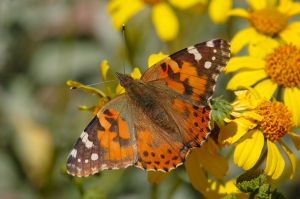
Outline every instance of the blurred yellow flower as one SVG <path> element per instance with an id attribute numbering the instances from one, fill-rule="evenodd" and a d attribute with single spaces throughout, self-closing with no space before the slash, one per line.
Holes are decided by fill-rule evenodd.
<path id="1" fill-rule="evenodd" d="M 217 23 L 217 24 L 226 22 L 227 19 L 229 15 L 228 14 L 232 7 L 232 0 L 211 0 L 210 2 L 208 11 L 209 15 L 213 22 Z"/>
<path id="2" fill-rule="evenodd" d="M 235 35 L 231 42 L 231 52 L 236 53 L 242 49 L 246 45 L 250 43 L 258 41 L 262 41 L 269 37 L 279 37 L 285 41 L 300 44 L 300 22 L 298 21 L 289 23 L 289 18 L 300 13 L 300 2 L 294 2 L 291 0 L 280 0 L 277 6 L 277 1 L 261 0 L 247 0 L 248 4 L 250 5 L 251 9 L 248 10 L 240 8 L 233 9 L 228 13 L 232 16 L 238 16 L 247 19 L 250 25 L 251 26 L 242 30 Z"/>
<path id="3" fill-rule="evenodd" d="M 225 72 L 239 71 L 229 82 L 227 86 L 228 89 L 235 90 L 241 87 L 253 86 L 261 95 L 269 99 L 273 96 L 276 90 L 280 92 L 283 91 L 283 98 L 284 102 L 292 113 L 295 126 L 300 126 L 300 104 L 298 99 L 300 99 L 300 91 L 299 87 L 300 83 L 300 48 L 292 44 L 284 44 L 272 39 L 268 39 L 262 43 L 258 43 L 249 47 L 249 56 L 245 56 L 235 57 L 231 59 L 225 69 Z"/>
<path id="4" fill-rule="evenodd" d="M 160 38 L 165 41 L 169 41 L 174 39 L 177 37 L 179 30 L 179 24 L 178 19 L 170 4 L 180 9 L 186 9 L 191 7 L 200 3 L 206 4 L 207 0 L 189 0 L 185 1 L 177 0 L 169 0 L 169 4 L 166 0 L 110 0 L 108 4 L 108 11 L 112 17 L 113 24 L 116 28 L 120 29 L 124 23 L 125 23 L 133 16 L 148 5 L 151 7 L 152 16 L 152 20 L 155 27 L 157 33 Z"/>
<path id="5" fill-rule="evenodd" d="M 292 114 L 283 103 L 275 101 L 269 101 L 262 97 L 253 89 L 234 92 L 238 98 L 232 103 L 233 108 L 232 117 L 227 119 L 228 125 L 221 129 L 219 137 L 219 142 L 223 144 L 234 144 L 235 148 L 234 153 L 234 163 L 246 170 L 253 168 L 258 163 L 260 158 L 266 158 L 266 164 L 264 169 L 264 173 L 274 179 L 278 179 L 282 174 L 286 166 L 283 151 L 287 157 L 291 167 L 290 178 L 294 176 L 296 168 L 296 160 L 294 154 L 289 148 L 281 139 L 287 133 L 299 150 L 300 136 L 292 132 L 291 133 L 292 123 Z"/>
<path id="6" fill-rule="evenodd" d="M 184 165 L 187 173 L 189 177 L 190 181 L 194 188 L 200 192 L 208 198 L 214 198 L 220 194 L 220 190 L 212 187 L 211 181 L 208 177 L 208 173 L 218 180 L 222 180 L 226 174 L 228 169 L 228 165 L 226 159 L 218 153 L 219 147 L 212 138 L 209 137 L 207 141 L 200 148 L 196 148 L 191 151 L 186 160 Z"/>

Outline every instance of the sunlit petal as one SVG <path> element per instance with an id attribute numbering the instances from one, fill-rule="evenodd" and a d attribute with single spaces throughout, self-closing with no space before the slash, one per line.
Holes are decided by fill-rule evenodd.
<path id="1" fill-rule="evenodd" d="M 219 138 L 218 138 L 220 143 L 225 144 L 232 144 L 236 142 L 243 136 L 248 132 L 248 130 L 253 128 L 257 125 L 254 121 L 248 120 L 244 118 L 238 118 L 228 124 L 220 130 Z"/>
<path id="2" fill-rule="evenodd" d="M 251 41 L 248 48 L 249 52 L 249 55 L 258 59 L 265 59 L 266 55 L 273 52 L 274 48 L 278 47 L 280 44 L 278 41 L 272 38 L 266 36 L 262 34 L 257 34 L 257 37 Z"/>
<path id="3" fill-rule="evenodd" d="M 271 142 L 272 141 L 267 140 L 267 151 L 268 149 L 266 164 L 265 171 L 266 175 L 272 176 L 270 177 L 273 179 L 278 179 L 281 175 L 283 171 L 285 166 L 285 162 L 282 156 L 275 143 Z"/>
<path id="4" fill-rule="evenodd" d="M 171 8 L 167 3 L 162 2 L 153 6 L 152 13 L 152 19 L 157 33 L 159 37 L 163 40 L 167 41 L 175 39 L 178 34 L 179 30 L 179 25 L 178 20 L 174 12 Z"/>
<path id="5" fill-rule="evenodd" d="M 207 0 L 184 0 L 186 1 L 178 0 L 169 0 L 170 3 L 174 6 L 180 9 L 187 9 L 194 6 L 198 4 L 202 4 L 205 5 L 207 4 Z"/>
<path id="6" fill-rule="evenodd" d="M 228 17 L 228 13 L 232 6 L 232 0 L 211 0 L 209 7 L 209 12 L 210 18 L 211 18 L 213 22 L 218 23 L 222 23 L 226 22 L 226 21 Z"/>
<path id="7" fill-rule="evenodd" d="M 292 43 L 298 45 L 299 47 L 300 43 L 300 33 L 297 33 L 295 28 L 290 28 L 288 25 L 288 27 L 284 29 L 284 30 L 279 33 L 280 37 L 285 41 L 288 43 Z"/>
<path id="8" fill-rule="evenodd" d="M 244 18 L 247 18 L 245 19 L 249 18 L 250 15 L 248 11 L 244 9 L 240 8 L 235 8 L 231 10 L 228 12 L 228 15 L 232 16 L 236 16 Z"/>
<path id="9" fill-rule="evenodd" d="M 142 75 L 139 68 L 135 67 L 131 73 L 130 72 L 131 77 L 133 77 L 135 79 L 140 79 L 141 75 Z"/>
<path id="10" fill-rule="evenodd" d="M 106 80 L 107 76 L 107 73 L 110 67 L 107 60 L 103 60 L 100 65 L 101 77 L 102 75 L 103 80 Z"/>
<path id="11" fill-rule="evenodd" d="M 291 173 L 290 178 L 293 178 L 296 171 L 296 160 L 295 156 L 288 146 L 280 140 L 279 142 L 284 151 L 288 157 L 289 160 L 291 165 L 292 169 Z"/>
<path id="12" fill-rule="evenodd" d="M 224 72 L 232 72 L 237 70 L 240 69 L 244 68 L 249 69 L 261 69 L 265 68 L 265 62 L 263 59 L 259 59 L 249 56 L 243 56 L 239 57 L 235 57 L 231 58 L 224 70 Z"/>
<path id="13" fill-rule="evenodd" d="M 265 97 L 266 99 L 270 99 L 273 95 L 275 91 L 277 88 L 277 84 L 272 81 L 273 80 L 267 79 L 265 80 L 260 82 L 254 87 L 256 91 L 260 94 L 261 97 Z"/>
<path id="14" fill-rule="evenodd" d="M 139 0 L 130 0 L 130 2 L 123 0 L 110 0 L 108 4 L 108 11 L 111 15 L 112 17 L 113 25 L 117 28 L 121 28 L 124 23 L 126 23 L 127 20 L 141 10 L 144 5 L 143 1 Z"/>
<path id="15" fill-rule="evenodd" d="M 278 8 L 279 11 L 289 16 L 295 15 L 300 13 L 300 3 L 298 2 L 294 2 L 290 0 L 280 0 L 280 2 Z"/>
<path id="16" fill-rule="evenodd" d="M 231 51 L 234 55 L 235 54 L 241 50 L 244 46 L 250 43 L 250 41 L 254 40 L 257 35 L 257 33 L 255 29 L 251 27 L 250 27 L 248 28 L 247 28 L 238 32 L 233 38 L 231 42 Z"/>
<path id="17" fill-rule="evenodd" d="M 168 56 L 168 55 L 161 52 L 160 52 L 156 54 L 151 54 L 148 59 L 148 67 L 150 67 L 154 65 L 155 64 Z"/>
<path id="18" fill-rule="evenodd" d="M 267 5 L 267 0 L 247 0 L 248 4 L 250 5 L 252 9 L 257 10 L 259 10 L 265 8 Z"/>
<path id="19" fill-rule="evenodd" d="M 295 126 L 299 127 L 300 125 L 300 104 L 298 99 L 300 99 L 300 91 L 299 89 L 295 87 L 296 88 L 285 88 L 284 95 L 284 102 L 292 113 L 293 115 L 293 121 Z"/>
<path id="20" fill-rule="evenodd" d="M 247 87 L 251 86 L 260 80 L 261 80 L 267 77 L 267 75 L 264 69 L 260 69 L 262 70 L 257 70 L 243 71 L 239 72 L 233 76 L 230 80 L 227 85 L 227 89 L 234 90 L 235 90 L 241 87 Z"/>
<path id="21" fill-rule="evenodd" d="M 256 129 L 252 130 L 248 133 L 240 140 L 236 146 L 234 153 L 234 161 L 238 166 L 243 168 L 243 169 L 247 170 L 253 167 L 258 160 L 261 154 L 264 144 L 264 137 L 261 131 Z"/>

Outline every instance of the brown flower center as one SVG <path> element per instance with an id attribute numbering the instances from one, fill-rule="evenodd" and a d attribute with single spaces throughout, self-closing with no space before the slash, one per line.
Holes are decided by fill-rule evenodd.
<path id="1" fill-rule="evenodd" d="M 266 35 L 273 36 L 277 34 L 281 31 L 287 26 L 288 22 L 288 16 L 282 13 L 275 8 L 264 8 L 264 9 L 253 11 L 250 15 L 249 20 L 253 27 L 258 31 Z"/>
<path id="2" fill-rule="evenodd" d="M 164 1 L 165 0 L 142 0 L 146 3 L 152 5 L 154 5 Z"/>
<path id="3" fill-rule="evenodd" d="M 261 120 L 260 122 L 260 126 L 263 130 L 264 136 L 271 141 L 277 141 L 288 132 L 289 132 L 292 126 L 292 115 L 284 104 L 280 102 L 276 102 L 264 101 L 257 106 L 256 112 L 262 116 L 263 116 L 262 122 Z"/>
<path id="4" fill-rule="evenodd" d="M 265 70 L 269 77 L 275 82 L 279 85 L 282 85 L 286 87 L 295 87 L 299 85 L 300 85 L 300 49 L 295 46 L 291 44 L 284 44 L 274 49 L 274 51 L 266 56 L 266 65 Z"/>

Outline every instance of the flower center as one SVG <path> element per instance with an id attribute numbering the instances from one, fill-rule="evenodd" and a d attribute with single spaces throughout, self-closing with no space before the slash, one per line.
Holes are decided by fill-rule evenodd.
<path id="1" fill-rule="evenodd" d="M 258 106 L 255 111 L 263 117 L 259 124 L 263 130 L 264 136 L 271 141 L 277 141 L 288 132 L 289 132 L 292 126 L 292 116 L 291 112 L 289 112 L 287 108 L 283 103 L 279 102 L 262 101 Z"/>
<path id="2" fill-rule="evenodd" d="M 266 35 L 273 36 L 275 35 L 281 31 L 287 26 L 288 22 L 288 17 L 284 14 L 280 12 L 275 8 L 264 8 L 264 9 L 253 11 L 250 15 L 249 19 L 250 23 L 254 26 L 256 30 Z"/>
<path id="3" fill-rule="evenodd" d="M 144 2 L 148 4 L 153 5 L 157 4 L 165 0 L 143 0 Z"/>
<path id="4" fill-rule="evenodd" d="M 300 49 L 295 46 L 291 44 L 284 44 L 274 49 L 274 51 L 266 56 L 266 65 L 265 70 L 269 77 L 275 82 L 279 85 L 282 85 L 286 87 L 295 87 L 299 85 L 300 85 Z"/>

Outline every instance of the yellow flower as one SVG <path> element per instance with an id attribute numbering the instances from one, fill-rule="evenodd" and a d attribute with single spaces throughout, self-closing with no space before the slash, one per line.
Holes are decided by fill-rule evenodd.
<path id="1" fill-rule="evenodd" d="M 232 0 L 211 0 L 210 2 L 208 11 L 209 15 L 213 22 L 217 23 L 217 24 L 226 22 L 227 19 L 229 15 L 228 15 L 230 10 L 232 7 Z"/>
<path id="2" fill-rule="evenodd" d="M 205 4 L 207 0 L 189 0 L 185 1 L 177 0 L 169 0 L 169 3 L 164 0 L 110 0 L 108 4 L 108 11 L 112 17 L 113 24 L 116 28 L 120 29 L 124 23 L 125 23 L 132 17 L 145 7 L 150 6 L 152 14 L 152 20 L 158 35 L 162 40 L 169 41 L 174 39 L 177 37 L 179 30 L 179 24 L 178 19 L 175 13 L 172 8 L 169 4 L 170 3 L 174 6 L 181 9 L 186 9 L 201 3 Z"/>
<path id="3" fill-rule="evenodd" d="M 119 85 L 121 84 L 118 84 L 114 92 L 111 87 L 111 86 L 106 85 L 105 87 L 106 89 L 107 90 L 103 91 L 97 88 L 87 85 L 85 85 L 79 82 L 73 80 L 69 80 L 65 83 L 72 89 L 79 89 L 88 93 L 90 93 L 99 97 L 100 99 L 97 105 L 89 107 L 84 105 L 80 106 L 79 105 L 79 109 L 85 111 L 91 111 L 95 116 L 100 109 L 103 105 L 104 105 L 111 99 L 117 95 L 118 95 L 124 92 L 124 88 Z M 107 60 L 103 60 L 100 65 L 100 76 L 102 80 L 107 80 L 107 77 L 110 67 Z M 138 68 L 134 68 L 132 72 L 130 74 L 132 77 L 137 79 L 141 77 L 141 73 L 139 69 Z M 116 81 L 114 80 L 108 80 L 107 82 Z M 105 81 L 102 83 L 106 83 Z"/>
<path id="4" fill-rule="evenodd" d="M 291 16 L 296 15 L 300 13 L 300 2 L 294 2 L 291 0 L 280 0 L 277 6 L 277 1 L 273 0 L 247 0 L 248 4 L 250 5 L 251 9 L 248 10 L 240 8 L 233 9 L 228 13 L 232 16 L 239 16 L 249 21 L 250 27 L 245 28 L 235 35 L 231 42 L 231 52 L 236 53 L 242 49 L 246 45 L 250 43 L 258 41 L 262 41 L 269 37 L 278 37 L 282 39 L 287 42 L 293 42 L 300 45 L 300 22 L 298 21 L 290 23 L 288 21 Z"/>
<path id="5" fill-rule="evenodd" d="M 258 43 L 249 47 L 249 56 L 234 57 L 229 62 L 224 72 L 228 72 L 239 71 L 229 82 L 227 86 L 228 89 L 235 90 L 241 87 L 253 86 L 261 95 L 269 99 L 273 96 L 276 90 L 278 95 L 283 91 L 283 98 L 284 102 L 292 113 L 295 126 L 300 126 L 300 104 L 298 99 L 300 99 L 300 88 L 299 90 L 300 82 L 300 48 L 292 44 L 284 44 L 272 39 L 268 39 L 262 43 Z"/>
<path id="6" fill-rule="evenodd" d="M 190 181 L 194 188 L 200 192 L 208 198 L 216 198 L 216 195 L 224 194 L 224 192 L 220 193 L 220 190 L 212 186 L 212 181 L 208 177 L 208 173 L 218 180 L 222 180 L 226 174 L 228 169 L 228 165 L 226 159 L 218 153 L 219 147 L 212 138 L 209 137 L 207 141 L 200 148 L 196 148 L 192 150 L 190 154 L 188 155 L 184 165 Z"/>
<path id="7" fill-rule="evenodd" d="M 292 123 L 292 114 L 283 103 L 275 101 L 269 101 L 262 97 L 253 89 L 234 92 L 238 98 L 232 103 L 233 109 L 231 114 L 232 118 L 227 119 L 228 125 L 223 128 L 220 133 L 219 138 L 220 143 L 227 144 L 234 144 L 234 163 L 246 170 L 249 170 L 266 158 L 264 173 L 274 179 L 278 179 L 282 174 L 286 167 L 286 161 L 283 156 L 287 156 L 291 166 L 290 177 L 294 176 L 296 168 L 296 160 L 293 153 L 286 144 L 282 141 L 282 137 L 287 133 L 299 150 L 300 136 L 292 132 L 291 133 Z"/>

